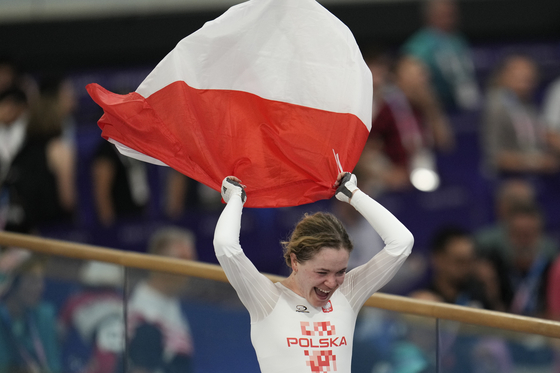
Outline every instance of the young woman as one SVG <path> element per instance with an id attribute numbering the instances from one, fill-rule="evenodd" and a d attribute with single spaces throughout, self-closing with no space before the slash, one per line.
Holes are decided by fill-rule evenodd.
<path id="1" fill-rule="evenodd" d="M 250 313 L 251 323 L 251 337 L 262 373 L 350 372 L 353 335 L 357 315 L 364 302 L 376 291 L 390 280 L 409 254 L 413 244 L 413 235 L 391 213 L 357 188 L 355 175 L 341 172 L 335 184 L 337 199 L 349 203 L 361 213 L 384 240 L 386 247 L 367 263 L 346 274 L 352 244 L 341 222 L 331 214 L 321 213 L 305 216 L 297 225 L 289 241 L 283 243 L 286 262 L 292 269 L 291 275 L 280 283 L 273 283 L 258 271 L 242 251 L 239 241 L 242 208 L 247 196 L 240 180 L 234 177 L 226 177 L 222 184 L 222 197 L 227 204 L 218 221 L 215 233 L 214 244 L 217 257 L 229 280 Z"/>

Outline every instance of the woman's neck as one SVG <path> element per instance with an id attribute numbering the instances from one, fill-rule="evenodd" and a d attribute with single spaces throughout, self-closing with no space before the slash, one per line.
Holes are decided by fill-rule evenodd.
<path id="1" fill-rule="evenodd" d="M 301 295 L 298 290 L 295 279 L 295 272 L 292 272 L 287 278 L 282 281 L 281 282 L 282 285 L 291 290 L 295 293 L 299 295 Z"/>

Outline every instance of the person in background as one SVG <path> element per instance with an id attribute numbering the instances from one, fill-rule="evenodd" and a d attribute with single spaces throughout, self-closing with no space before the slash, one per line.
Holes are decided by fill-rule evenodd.
<path id="1" fill-rule="evenodd" d="M 187 211 L 196 212 L 203 210 L 214 210 L 221 207 L 221 197 L 219 193 L 207 186 L 193 179 L 188 177 L 173 169 L 169 169 L 167 174 L 165 200 L 165 214 L 167 218 L 174 220 L 183 216 Z"/>
<path id="2" fill-rule="evenodd" d="M 363 58 L 372 74 L 373 94 L 373 117 L 374 119 L 384 102 L 384 91 L 391 83 L 392 77 L 393 59 L 391 55 L 382 48 L 374 46 L 370 46 L 369 48 L 365 48 L 363 52 Z"/>
<path id="3" fill-rule="evenodd" d="M 546 312 L 547 277 L 551 262 L 557 254 L 552 252 L 548 252 L 543 244 L 545 235 L 544 228 L 544 219 L 539 209 L 535 204 L 527 203 L 519 203 L 512 206 L 505 224 L 506 240 L 500 243 L 505 247 L 495 245 L 479 246 L 478 251 L 480 256 L 491 261 L 500 277 L 503 301 L 508 312 L 529 316 L 544 317 Z"/>
<path id="4" fill-rule="evenodd" d="M 436 232 L 433 238 L 431 247 L 432 279 L 427 288 L 415 291 L 410 296 L 417 299 L 447 303 L 499 311 L 505 311 L 505 306 L 502 301 L 502 295 L 498 276 L 493 266 L 484 259 L 477 258 L 473 239 L 471 234 L 462 228 L 451 226 L 442 228 Z M 511 366 L 511 361 L 505 341 L 499 338 L 475 338 L 452 331 L 446 330 L 439 335 L 441 342 L 440 346 L 445 346 L 438 351 L 440 358 L 440 367 L 446 371 L 461 372 L 473 372 L 484 371 L 483 368 L 490 364 L 494 364 L 498 366 Z M 414 345 L 421 345 L 423 338 L 418 338 Z M 479 358 L 473 360 L 474 355 Z"/>
<path id="5" fill-rule="evenodd" d="M 98 220 L 105 227 L 112 226 L 118 218 L 143 215 L 149 200 L 150 190 L 147 175 L 147 167 L 145 163 L 123 155 L 119 153 L 115 146 L 107 141 L 102 140 L 95 153 L 92 163 L 92 177 L 94 198 Z"/>
<path id="6" fill-rule="evenodd" d="M 547 317 L 554 320 L 560 321 L 560 256 L 558 256 L 551 266 L 548 279 L 547 300 Z"/>
<path id="7" fill-rule="evenodd" d="M 17 66 L 12 59 L 6 56 L 0 56 L 0 92 L 3 92 L 9 89 L 18 85 L 19 81 L 20 74 L 19 70 Z"/>
<path id="8" fill-rule="evenodd" d="M 480 95 L 474 71 L 474 66 L 469 45 L 457 30 L 458 26 L 459 11 L 456 0 L 426 0 L 423 11 L 425 26 L 409 38 L 402 47 L 402 53 L 419 59 L 428 67 L 432 84 L 443 107 L 449 112 L 478 109 L 480 102 Z"/>
<path id="9" fill-rule="evenodd" d="M 23 145 L 25 137 L 27 124 L 27 111 L 28 107 L 26 95 L 24 91 L 16 87 L 12 87 L 0 92 L 0 186 L 6 176 L 12 161 Z"/>
<path id="10" fill-rule="evenodd" d="M 5 373 L 43 372 L 56 373 L 62 373 L 60 355 L 60 349 L 56 327 L 56 320 L 54 306 L 42 300 L 44 285 L 45 260 L 37 256 L 30 256 L 22 262 L 18 264 L 11 274 L 11 283 L 2 296 L 0 304 L 0 372 Z"/>
<path id="11" fill-rule="evenodd" d="M 543 101 L 542 112 L 542 116 L 541 118 L 547 129 L 547 139 L 550 145 L 554 150 L 555 152 L 560 153 L 560 76 L 550 83 L 545 92 Z"/>
<path id="12" fill-rule="evenodd" d="M 12 88 L 16 88 L 24 91 L 28 101 L 32 102 L 38 97 L 38 89 L 36 81 L 29 75 L 25 72 L 17 61 L 9 56 L 1 55 L 0 58 L 0 93 Z"/>
<path id="13" fill-rule="evenodd" d="M 519 178 L 511 178 L 502 181 L 497 187 L 495 195 L 495 221 L 491 224 L 476 231 L 474 236 L 477 249 L 477 256 L 488 257 L 490 249 L 502 262 L 511 262 L 513 253 L 509 248 L 508 220 L 515 205 L 530 204 L 537 205 L 536 194 L 534 187 L 529 181 Z M 538 244 L 540 251 L 552 258 L 556 255 L 558 251 L 559 243 L 551 236 L 544 231 Z"/>
<path id="14" fill-rule="evenodd" d="M 59 316 L 59 327 L 63 349 L 63 365 L 65 373 L 117 373 L 115 369 L 125 347 L 124 308 L 124 298 L 122 290 L 125 281 L 123 267 L 108 263 L 93 261 L 88 261 L 83 263 L 79 273 L 80 284 L 84 286 L 69 298 L 62 307 Z"/>
<path id="15" fill-rule="evenodd" d="M 481 133 L 484 152 L 485 166 L 494 174 L 499 176 L 518 175 L 532 175 L 556 173 L 560 168 L 558 156 L 553 151 L 548 141 L 547 131 L 540 118 L 535 104 L 533 95 L 537 86 L 538 74 L 537 65 L 533 59 L 523 55 L 515 54 L 507 56 L 497 67 L 490 85 L 484 108 Z"/>
<path id="16" fill-rule="evenodd" d="M 369 137 L 356 170 L 364 175 L 364 188 L 374 195 L 385 190 L 406 190 L 410 185 L 410 176 L 412 171 L 418 164 L 425 163 L 435 169 L 434 153 L 436 150 L 447 151 L 454 147 L 454 137 L 445 114 L 441 109 L 430 85 L 428 72 L 421 61 L 412 57 L 404 56 L 398 59 L 387 78 L 378 78 L 382 83 L 375 87 L 377 93 L 377 110 L 374 117 Z M 386 59 L 369 59 L 368 65 L 374 74 L 386 65 Z"/>
<path id="17" fill-rule="evenodd" d="M 131 373 L 184 373 L 195 372 L 192 359 L 194 351 L 189 322 L 181 308 L 180 294 L 185 290 L 186 282 L 186 277 L 158 272 L 151 272 L 146 280 L 141 282 L 133 289 L 128 302 L 128 365 Z M 177 228 L 163 228 L 154 233 L 150 240 L 148 251 L 151 254 L 186 260 L 196 260 L 195 240 L 193 234 L 189 231 Z"/>
<path id="18" fill-rule="evenodd" d="M 486 293 L 477 278 L 475 269 L 476 261 L 474 241 L 468 232 L 458 227 L 444 227 L 437 231 L 432 239 L 431 250 L 432 275 L 430 283 L 426 288 L 414 291 L 411 296 L 417 298 L 442 301 L 448 303 L 481 308 L 490 308 Z"/>
<path id="19" fill-rule="evenodd" d="M 13 160 L 5 182 L 9 195 L 10 203 L 6 230 L 30 233 L 42 224 L 66 221 L 71 221 L 76 205 L 75 164 L 75 148 L 63 137 L 63 128 L 65 120 L 74 109 L 75 105 L 74 91 L 70 82 L 63 78 L 57 77 L 45 79 L 40 85 L 40 97 L 30 107 L 25 143 Z"/>

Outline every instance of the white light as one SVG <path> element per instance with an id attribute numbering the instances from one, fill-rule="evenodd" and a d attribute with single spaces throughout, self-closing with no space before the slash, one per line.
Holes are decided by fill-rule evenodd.
<path id="1" fill-rule="evenodd" d="M 412 171 L 410 175 L 410 180 L 414 187 L 421 191 L 428 192 L 434 191 L 439 187 L 440 181 L 438 174 L 434 171 L 429 169 L 423 168 L 417 168 Z"/>

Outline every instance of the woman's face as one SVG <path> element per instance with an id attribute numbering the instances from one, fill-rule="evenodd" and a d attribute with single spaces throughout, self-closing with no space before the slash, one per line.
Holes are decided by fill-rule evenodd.
<path id="1" fill-rule="evenodd" d="M 305 298 L 309 303 L 315 307 L 320 307 L 325 306 L 336 289 L 343 283 L 348 265 L 349 253 L 346 249 L 322 248 L 312 259 L 302 263 L 298 263 L 295 259 L 295 254 L 291 254 L 292 258 L 292 265 L 294 272 L 294 278 L 296 286 L 296 293 Z"/>

